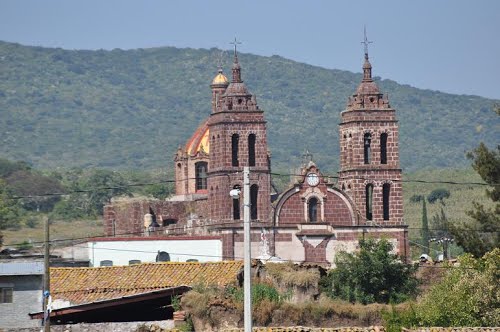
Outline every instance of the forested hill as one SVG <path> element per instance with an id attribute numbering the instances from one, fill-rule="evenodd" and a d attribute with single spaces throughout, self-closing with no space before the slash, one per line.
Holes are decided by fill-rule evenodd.
<path id="1" fill-rule="evenodd" d="M 53 49 L 0 42 L 0 157 L 30 162 L 37 168 L 72 167 L 108 167 L 124 169 L 171 167 L 175 149 L 187 140 L 193 131 L 210 113 L 210 83 L 216 72 L 216 49 L 181 49 L 170 47 L 131 50 L 93 51 Z M 336 171 L 338 164 L 338 126 L 340 113 L 361 79 L 361 74 L 322 68 L 295 62 L 278 56 L 265 57 L 241 53 L 240 58 L 244 80 L 265 113 L 268 124 L 268 136 L 274 169 L 286 169 L 298 166 L 305 148 L 312 152 L 315 160 L 323 170 Z M 379 80 L 380 89 L 389 95 L 391 105 L 396 108 L 400 125 L 400 145 L 402 165 L 405 170 L 440 167 L 457 167 L 467 165 L 464 153 L 483 141 L 493 145 L 498 143 L 499 119 L 492 110 L 493 100 L 474 96 L 449 94 L 418 89 L 389 80 Z M 228 55 L 224 71 L 230 76 L 231 59 Z M 360 72 L 363 60 L 359 53 Z M 377 72 L 376 61 L 373 72 Z"/>

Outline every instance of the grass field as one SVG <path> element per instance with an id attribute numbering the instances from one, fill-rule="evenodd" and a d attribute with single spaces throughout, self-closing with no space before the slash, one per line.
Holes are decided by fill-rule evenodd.
<path id="1" fill-rule="evenodd" d="M 76 220 L 71 222 L 57 221 L 52 222 L 50 226 L 50 236 L 51 240 L 76 239 L 101 235 L 103 235 L 104 231 L 103 225 L 101 220 Z M 24 227 L 18 230 L 6 230 L 2 231 L 4 238 L 4 246 L 11 246 L 22 243 L 31 242 L 36 246 L 44 239 L 44 222 L 39 222 L 34 228 Z"/>

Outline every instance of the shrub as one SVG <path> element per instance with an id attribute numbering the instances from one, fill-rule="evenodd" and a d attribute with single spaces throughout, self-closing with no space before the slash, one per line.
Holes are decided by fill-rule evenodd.
<path id="1" fill-rule="evenodd" d="M 500 248 L 496 248 L 481 259 L 475 259 L 469 254 L 464 255 L 459 258 L 460 266 L 449 267 L 447 274 L 442 281 L 432 287 L 415 307 L 415 312 L 420 326 L 440 326 L 444 327 L 455 326 L 482 326 L 487 327 L 500 326 L 500 288 L 497 283 L 500 278 Z"/>

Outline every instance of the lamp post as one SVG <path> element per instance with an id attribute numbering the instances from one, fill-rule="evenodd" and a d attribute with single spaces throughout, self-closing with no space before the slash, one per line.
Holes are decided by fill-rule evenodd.
<path id="1" fill-rule="evenodd" d="M 251 288 L 251 243 L 250 220 L 250 190 L 249 167 L 244 167 L 243 176 L 243 197 L 244 217 L 243 221 L 244 225 L 244 332 L 252 332 L 252 319 Z M 239 189 L 234 189 L 229 193 L 233 199 L 238 199 L 241 192 Z"/>

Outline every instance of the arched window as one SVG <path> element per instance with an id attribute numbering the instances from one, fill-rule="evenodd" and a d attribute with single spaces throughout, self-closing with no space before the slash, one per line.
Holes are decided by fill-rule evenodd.
<path id="1" fill-rule="evenodd" d="M 308 204 L 308 218 L 310 222 L 317 222 L 317 217 L 318 203 L 318 199 L 315 197 L 313 197 L 309 199 Z"/>
<path id="2" fill-rule="evenodd" d="M 232 166 L 239 166 L 238 153 L 239 155 L 239 135 L 237 134 L 233 134 L 232 137 L 231 141 L 232 153 Z"/>
<path id="3" fill-rule="evenodd" d="M 233 220 L 239 220 L 241 219 L 240 210 L 240 200 L 239 198 L 235 199 L 231 198 L 233 202 Z M 240 185 L 236 185 L 232 188 L 235 189 L 240 189 Z"/>
<path id="4" fill-rule="evenodd" d="M 207 188 L 207 179 L 208 163 L 206 162 L 197 162 L 195 165 L 195 170 L 196 186 L 196 190 L 206 190 Z"/>
<path id="5" fill-rule="evenodd" d="M 368 220 L 372 220 L 373 214 L 372 215 L 373 203 L 373 186 L 372 184 L 368 184 L 366 187 L 365 195 L 366 203 L 366 219 Z"/>
<path id="6" fill-rule="evenodd" d="M 251 203 L 250 210 L 250 214 L 251 220 L 257 220 L 258 218 L 258 185 L 255 184 L 250 187 L 250 205 Z"/>
<path id="7" fill-rule="evenodd" d="M 255 166 L 255 151 L 256 135 L 254 134 L 250 134 L 248 137 L 248 165 L 251 166 Z"/>
<path id="8" fill-rule="evenodd" d="M 364 164 L 370 164 L 371 160 L 371 134 L 369 133 L 365 133 L 364 136 Z"/>
<path id="9" fill-rule="evenodd" d="M 390 184 L 388 183 L 384 183 L 383 186 L 383 220 L 389 220 L 390 214 L 390 208 L 389 204 L 390 198 Z"/>
<path id="10" fill-rule="evenodd" d="M 381 164 L 387 164 L 387 137 L 388 137 L 387 133 L 383 133 L 380 137 L 380 160 Z"/>

